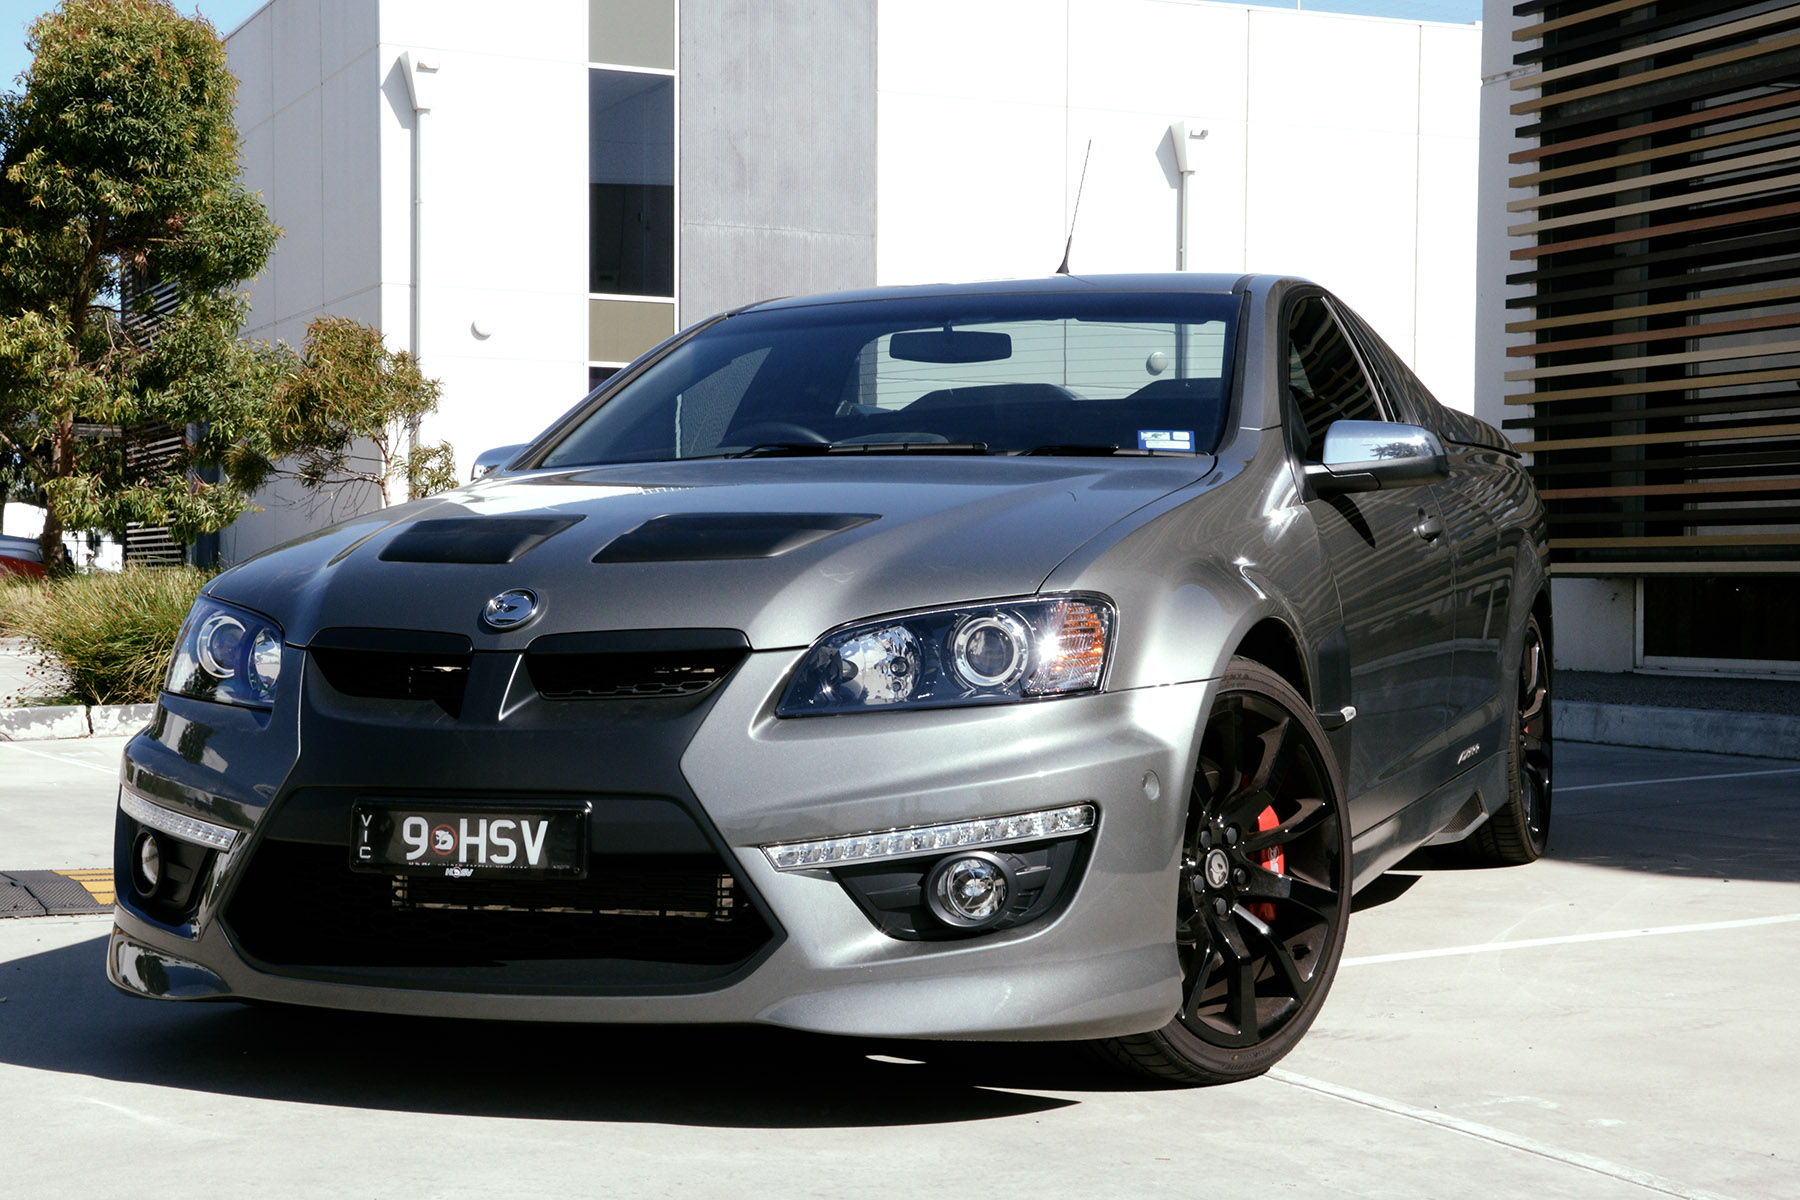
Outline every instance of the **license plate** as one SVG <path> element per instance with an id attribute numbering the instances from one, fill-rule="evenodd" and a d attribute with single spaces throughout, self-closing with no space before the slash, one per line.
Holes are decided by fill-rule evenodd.
<path id="1" fill-rule="evenodd" d="M 528 808 L 436 807 L 357 803 L 352 810 L 350 864 L 353 870 L 446 878 L 584 878 L 587 870 L 587 809 L 583 808 Z"/>

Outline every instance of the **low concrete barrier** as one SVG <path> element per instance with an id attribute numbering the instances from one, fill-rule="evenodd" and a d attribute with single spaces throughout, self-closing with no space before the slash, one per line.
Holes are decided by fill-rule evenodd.
<path id="1" fill-rule="evenodd" d="M 0 710 L 0 741 L 20 741 L 124 735 L 133 733 L 148 723 L 154 714 L 155 704 L 80 706 L 44 706 Z"/>
<path id="2" fill-rule="evenodd" d="M 1553 713 L 1554 731 L 1557 740 L 1626 746 L 1800 760 L 1800 717 L 1730 711 L 1617 705 L 1558 700 Z"/>

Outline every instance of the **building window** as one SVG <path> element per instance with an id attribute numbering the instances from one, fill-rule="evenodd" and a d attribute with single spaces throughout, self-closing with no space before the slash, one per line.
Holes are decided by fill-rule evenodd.
<path id="1" fill-rule="evenodd" d="M 666 298 L 674 296 L 675 267 L 674 184 L 674 121 L 675 81 L 671 75 L 592 68 L 590 75 L 589 147 L 590 151 L 590 293 Z"/>

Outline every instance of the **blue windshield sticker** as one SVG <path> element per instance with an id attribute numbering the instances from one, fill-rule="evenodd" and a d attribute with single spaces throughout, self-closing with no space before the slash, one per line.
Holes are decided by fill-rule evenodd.
<path id="1" fill-rule="evenodd" d="M 1194 433 L 1190 430 L 1139 430 L 1138 435 L 1138 448 L 1145 450 L 1159 450 L 1189 452 L 1194 452 Z"/>

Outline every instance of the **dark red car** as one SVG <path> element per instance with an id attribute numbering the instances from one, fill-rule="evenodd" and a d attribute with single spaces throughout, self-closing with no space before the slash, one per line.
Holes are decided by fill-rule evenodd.
<path id="1" fill-rule="evenodd" d="M 0 536 L 0 574 L 10 573 L 32 578 L 44 578 L 44 572 L 40 547 L 35 539 L 11 536 Z"/>

